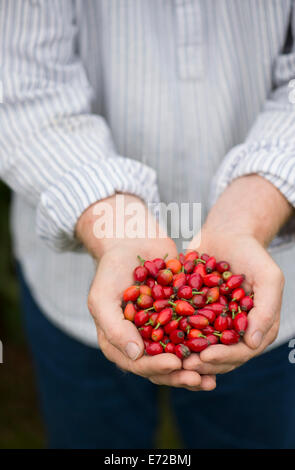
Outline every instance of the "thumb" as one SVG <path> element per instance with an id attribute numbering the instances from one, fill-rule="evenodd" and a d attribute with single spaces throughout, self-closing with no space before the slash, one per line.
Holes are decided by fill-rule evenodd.
<path id="1" fill-rule="evenodd" d="M 97 329 L 102 330 L 106 338 L 111 344 L 122 352 L 126 356 L 130 359 L 135 360 L 143 355 L 144 347 L 142 337 L 133 323 L 126 319 L 124 317 L 121 307 L 120 302 L 107 296 L 106 293 L 102 296 L 98 291 L 95 295 L 92 291 L 89 296 L 88 305 L 89 310 L 94 319 Z"/>
<path id="2" fill-rule="evenodd" d="M 255 305 L 248 315 L 248 320 L 249 324 L 244 337 L 246 344 L 251 348 L 255 349 L 259 347 L 265 336 L 272 327 L 279 316 L 280 308 L 280 292 L 272 282 L 271 284 L 265 283 L 254 290 L 255 294 Z"/>

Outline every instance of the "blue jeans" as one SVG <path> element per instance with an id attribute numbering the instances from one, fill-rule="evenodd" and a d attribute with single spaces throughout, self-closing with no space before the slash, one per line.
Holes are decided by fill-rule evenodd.
<path id="1" fill-rule="evenodd" d="M 157 387 L 143 378 L 122 372 L 105 358 L 101 352 L 94 348 L 88 347 L 65 334 L 46 319 L 33 298 L 20 271 L 19 275 L 25 327 L 35 366 L 41 406 L 51 448 L 107 448 L 111 449 L 126 448 L 153 448 L 155 432 L 158 424 Z M 192 392 L 182 389 L 171 389 L 169 405 L 174 415 L 185 446 L 191 448 L 295 448 L 295 410 L 294 401 L 295 379 L 295 365 L 288 362 L 289 347 L 287 343 L 254 359 L 230 373 L 218 376 L 216 389 L 211 392 Z"/>

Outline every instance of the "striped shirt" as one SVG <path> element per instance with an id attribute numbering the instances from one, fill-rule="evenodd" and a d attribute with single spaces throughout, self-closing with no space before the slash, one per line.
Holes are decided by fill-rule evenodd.
<path id="1" fill-rule="evenodd" d="M 295 1 L 288 0 L 0 0 L 0 80 L 3 93 L 0 109 L 0 177 L 13 189 L 12 227 L 16 257 L 20 262 L 33 293 L 45 315 L 66 332 L 89 345 L 96 345 L 95 327 L 86 306 L 87 293 L 95 269 L 90 256 L 80 249 L 74 237 L 74 228 L 79 215 L 92 203 L 118 192 L 132 193 L 151 203 L 159 198 L 165 202 L 201 202 L 204 219 L 211 204 L 234 178 L 256 172 L 274 184 L 291 203 L 295 206 L 295 86 L 295 48 L 292 34 L 295 30 Z M 270 252 L 287 277 L 280 330 L 276 346 L 295 334 L 294 299 L 292 289 L 295 282 L 295 247 L 291 222 Z"/>

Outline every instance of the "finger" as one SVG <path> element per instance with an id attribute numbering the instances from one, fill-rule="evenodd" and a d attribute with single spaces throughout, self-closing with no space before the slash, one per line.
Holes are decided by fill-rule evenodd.
<path id="1" fill-rule="evenodd" d="M 154 376 L 149 379 L 154 383 L 158 385 L 162 385 L 171 386 L 177 388 L 185 388 L 191 391 L 208 391 L 213 390 L 216 386 L 216 380 L 215 376 L 201 376 L 195 372 L 191 371 L 186 371 L 182 370 L 180 371 L 174 372 L 166 376 Z"/>
<path id="2" fill-rule="evenodd" d="M 206 391 L 211 391 L 215 389 L 216 387 L 216 378 L 215 374 L 207 374 L 209 375 L 205 375 L 201 376 L 202 381 L 200 386 L 201 390 Z"/>
<path id="3" fill-rule="evenodd" d="M 252 349 L 250 349 L 245 343 L 241 343 L 234 345 L 224 345 L 220 344 L 216 345 L 212 345 L 200 353 L 200 360 L 205 363 L 208 363 L 216 365 L 220 365 L 229 364 L 237 366 L 247 361 L 256 354 Z"/>
<path id="4" fill-rule="evenodd" d="M 150 377 L 150 380 L 158 385 L 165 385 L 174 387 L 179 388 L 188 388 L 186 387 L 194 388 L 198 388 L 201 384 L 201 380 L 202 382 L 200 375 L 196 372 L 192 371 L 178 370 L 180 371 L 175 371 L 167 375 L 160 375 L 156 374 Z"/>
<path id="5" fill-rule="evenodd" d="M 94 319 L 97 328 L 103 331 L 108 341 L 130 359 L 135 360 L 143 355 L 144 347 L 142 337 L 133 323 L 125 319 L 121 307 L 120 299 L 115 297 L 114 294 L 109 292 L 107 287 L 98 283 L 95 279 L 91 288 L 88 301 L 88 307 Z"/>
<path id="6" fill-rule="evenodd" d="M 270 279 L 266 279 L 260 284 L 254 287 L 255 307 L 248 313 L 248 327 L 244 337 L 244 340 L 249 347 L 255 349 L 259 347 L 263 341 L 264 337 L 273 326 L 276 321 L 279 322 L 282 292 L 282 283 L 278 276 Z"/>
<path id="7" fill-rule="evenodd" d="M 193 370 L 197 372 L 201 375 L 212 375 L 221 374 L 229 372 L 236 367 L 232 364 L 214 364 L 203 362 L 198 354 L 191 354 L 188 358 L 183 361 L 183 368 L 186 370 Z"/>
<path id="8" fill-rule="evenodd" d="M 156 356 L 143 356 L 135 361 L 129 359 L 119 350 L 111 344 L 108 341 L 103 332 L 98 332 L 98 341 L 103 353 L 108 359 L 116 364 L 120 368 L 134 373 L 141 376 L 148 377 L 152 375 L 157 375 L 168 374 L 176 370 L 181 369 L 182 365 L 181 360 L 173 354 L 160 354 Z"/>

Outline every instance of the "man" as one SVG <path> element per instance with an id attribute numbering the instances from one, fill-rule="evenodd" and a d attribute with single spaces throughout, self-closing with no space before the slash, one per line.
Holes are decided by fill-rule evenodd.
<path id="1" fill-rule="evenodd" d="M 0 113 L 1 177 L 15 192 L 12 221 L 16 257 L 19 265 L 27 332 L 36 364 L 42 406 L 52 447 L 151 447 L 157 421 L 156 384 L 172 386 L 171 401 L 184 441 L 190 447 L 294 447 L 294 411 L 291 395 L 295 380 L 292 366 L 288 361 L 288 340 L 295 335 L 292 288 L 295 273 L 292 267 L 295 251 L 292 228 L 292 207 L 295 203 L 294 170 L 294 147 L 295 115 L 288 84 L 295 75 L 295 53 L 291 35 L 295 25 L 293 1 L 197 0 L 72 0 L 32 1 L 0 0 L 1 77 L 4 93 Z M 147 258 L 177 253 L 175 242 L 168 238 L 120 239 L 94 236 L 95 213 L 106 200 L 115 209 L 119 194 L 125 194 L 125 205 L 135 202 L 143 208 L 143 221 L 149 216 L 145 203 L 158 201 L 158 189 L 162 202 L 202 202 L 204 222 L 200 250 L 229 260 L 234 270 L 245 273 L 255 292 L 255 308 L 251 311 L 245 342 L 231 347 L 215 346 L 183 362 L 170 355 L 143 357 L 143 343 L 134 326 L 121 318 L 120 294 L 130 281 L 137 254 Z M 282 270 L 287 280 L 281 319 L 280 312 L 284 280 Z M 276 242 L 271 258 L 266 249 L 274 238 Z M 209 210 L 209 188 L 215 205 Z M 92 280 L 88 303 L 93 320 L 87 309 L 87 293 Z M 124 375 L 117 367 L 135 373 Z M 196 248 L 197 240 L 193 239 L 189 248 Z M 284 235 L 276 237 L 284 226 Z M 97 336 L 102 353 L 97 350 Z"/>

